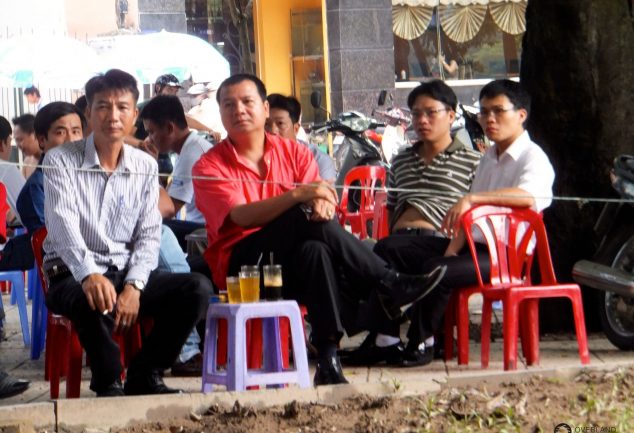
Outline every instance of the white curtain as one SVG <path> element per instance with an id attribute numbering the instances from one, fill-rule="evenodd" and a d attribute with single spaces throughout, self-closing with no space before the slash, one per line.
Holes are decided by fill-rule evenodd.
<path id="1" fill-rule="evenodd" d="M 504 32 L 517 36 L 526 30 L 525 13 L 527 0 L 392 0 L 393 10 L 393 30 L 396 35 L 405 39 L 414 39 L 420 36 L 426 29 L 431 21 L 434 7 L 438 7 L 440 22 L 444 31 L 449 38 L 457 42 L 464 42 L 473 38 L 478 32 L 484 20 L 488 8 L 494 21 Z"/>

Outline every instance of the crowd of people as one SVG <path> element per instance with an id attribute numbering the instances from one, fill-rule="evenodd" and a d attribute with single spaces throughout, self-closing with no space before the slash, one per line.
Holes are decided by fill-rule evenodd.
<path id="1" fill-rule="evenodd" d="M 257 263 L 260 256 L 271 254 L 283 268 L 283 298 L 296 300 L 307 307 L 316 359 L 315 385 L 347 383 L 341 364 L 368 365 L 383 363 L 405 367 L 428 365 L 438 354 L 442 318 L 452 290 L 476 283 L 475 268 L 460 228 L 460 217 L 473 206 L 483 204 L 530 207 L 540 212 L 551 203 L 554 172 L 544 152 L 531 139 L 523 127 L 530 113 L 530 98 L 518 83 L 499 79 L 484 86 L 480 94 L 480 120 L 487 136 L 495 143 L 484 155 L 453 140 L 450 129 L 456 114 L 457 97 L 442 80 L 426 81 L 411 92 L 408 101 L 418 141 L 394 157 L 388 179 L 388 207 L 390 234 L 371 247 L 344 229 L 335 217 L 339 199 L 333 184 L 337 173 L 331 158 L 314 146 L 297 139 L 302 109 L 295 97 L 267 93 L 264 83 L 254 75 L 236 74 L 216 86 L 202 85 L 188 93 L 206 95 L 187 113 L 177 95 L 182 86 L 173 75 L 158 78 L 153 99 L 138 104 L 137 80 L 125 72 L 113 69 L 86 82 L 84 97 L 76 105 L 65 102 L 48 102 L 33 116 L 13 119 L 14 128 L 0 116 L 0 157 L 8 160 L 12 136 L 34 170 L 20 172 L 13 164 L 0 164 L 0 182 L 6 186 L 7 220 L 9 227 L 24 226 L 28 233 L 8 238 L 0 259 L 0 269 L 29 269 L 34 264 L 29 235 L 43 226 L 47 229 L 42 270 L 48 284 L 46 303 L 50 311 L 69 317 L 90 360 L 91 388 L 99 397 L 183 392 L 165 385 L 162 373 L 170 368 L 173 375 L 201 375 L 201 338 L 209 297 L 226 286 L 226 276 L 237 274 L 242 265 Z M 112 331 L 124 332 L 143 318 L 152 318 L 152 324 L 122 383 L 120 354 Z M 24 391 L 29 384 L 2 372 L 0 376 L 0 399 Z M 206 233 L 207 245 L 203 255 L 187 254 L 187 236 L 193 233 Z M 363 331 L 370 331 L 362 344 L 353 350 L 339 351 L 341 337 Z M 488 273 L 488 253 L 484 246 L 477 251 L 481 271 Z M 401 341 L 401 324 L 410 321 L 406 342 Z M 171 172 L 171 182 L 165 182 L 164 170 Z M 185 209 L 185 219 L 175 219 Z"/>

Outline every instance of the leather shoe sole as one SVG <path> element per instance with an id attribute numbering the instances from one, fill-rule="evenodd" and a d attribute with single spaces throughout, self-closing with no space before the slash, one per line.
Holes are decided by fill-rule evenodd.
<path id="1" fill-rule="evenodd" d="M 6 373 L 2 372 L 0 375 L 0 398 L 6 398 L 14 396 L 19 394 L 25 391 L 29 387 L 30 383 L 29 381 L 20 379 L 16 379 L 10 376 Z"/>
<path id="2" fill-rule="evenodd" d="M 316 370 L 314 378 L 314 386 L 324 385 L 343 384 L 349 383 L 343 375 L 341 365 L 337 357 L 332 357 L 328 358 L 322 358 L 317 361 Z"/>

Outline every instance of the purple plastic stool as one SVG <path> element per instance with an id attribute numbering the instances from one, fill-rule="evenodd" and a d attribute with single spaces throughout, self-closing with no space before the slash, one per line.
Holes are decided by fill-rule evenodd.
<path id="1" fill-rule="evenodd" d="M 213 384 L 225 385 L 228 391 L 245 390 L 247 386 L 260 385 L 277 385 L 296 382 L 301 388 L 307 388 L 311 386 L 310 382 L 302 319 L 298 305 L 295 301 L 276 301 L 272 302 L 231 304 L 223 303 L 210 303 L 207 313 L 202 380 L 202 393 L 210 392 Z M 247 319 L 263 319 L 263 337 L 264 361 L 262 370 L 247 370 L 246 325 Z M 284 370 L 282 366 L 281 344 L 279 329 L 279 317 L 289 318 L 293 350 L 294 370 Z M 226 370 L 219 370 L 217 364 L 217 341 L 218 321 L 221 317 L 227 320 L 228 335 L 227 342 L 228 346 Z"/>

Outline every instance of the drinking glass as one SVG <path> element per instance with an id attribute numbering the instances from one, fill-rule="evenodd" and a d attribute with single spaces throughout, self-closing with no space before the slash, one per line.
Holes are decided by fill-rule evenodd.
<path id="1" fill-rule="evenodd" d="M 229 303 L 233 304 L 242 302 L 241 294 L 240 281 L 238 277 L 234 276 L 229 276 L 226 278 L 227 294 Z"/>
<path id="2" fill-rule="evenodd" d="M 277 300 L 282 299 L 282 289 L 283 285 L 282 274 L 282 265 L 263 265 L 264 283 L 263 298 L 267 300 Z"/>
<path id="3" fill-rule="evenodd" d="M 258 266 L 250 266 L 246 265 L 241 267 L 241 271 L 239 274 L 239 282 L 242 302 L 258 302 L 260 297 L 260 274 Z"/>

